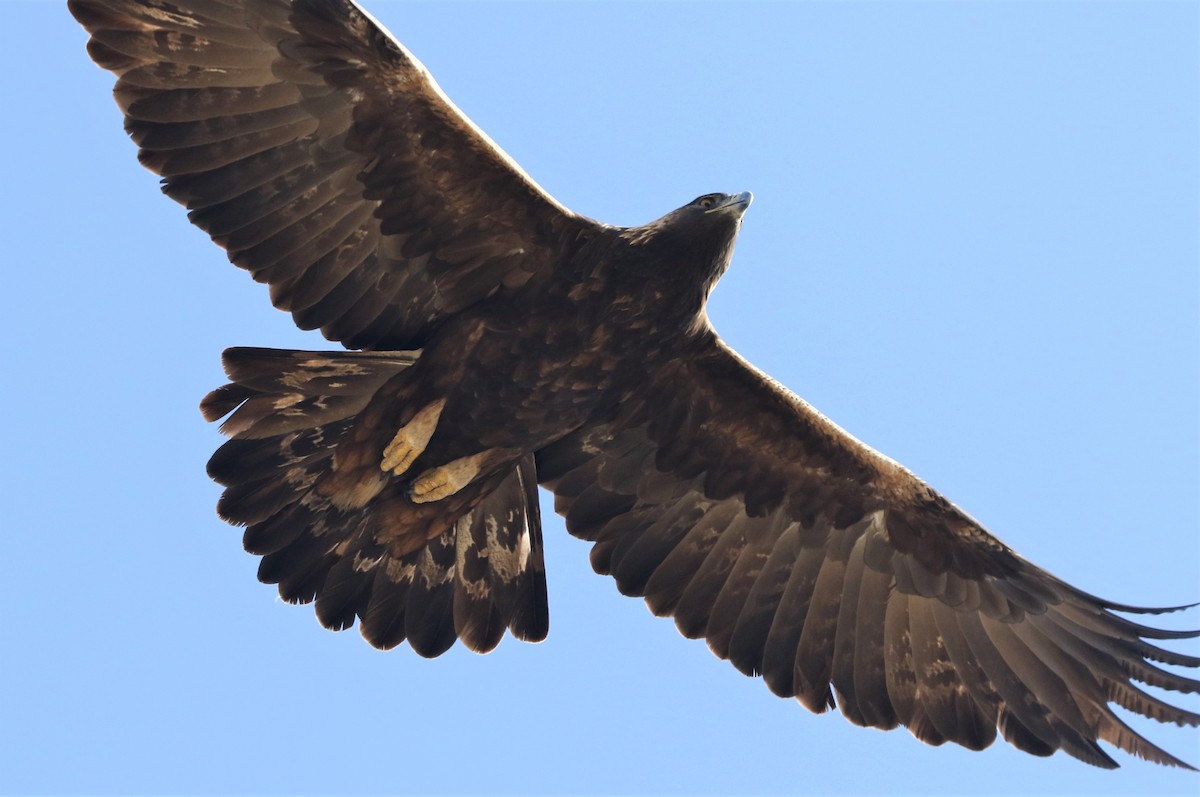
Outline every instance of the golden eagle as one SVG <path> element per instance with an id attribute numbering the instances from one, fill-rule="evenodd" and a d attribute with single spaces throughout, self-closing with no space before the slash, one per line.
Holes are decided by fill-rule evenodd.
<path id="1" fill-rule="evenodd" d="M 258 575 L 290 602 L 314 602 L 321 623 L 340 630 L 356 622 L 370 644 L 387 649 L 406 640 L 422 656 L 438 656 L 459 639 L 476 652 L 493 649 L 507 629 L 520 640 L 544 639 L 548 614 L 536 484 L 550 488 L 572 534 L 593 542 L 592 566 L 741 670 L 818 713 L 837 705 L 852 722 L 884 729 L 904 725 L 921 740 L 983 749 L 997 736 L 1036 756 L 1063 750 L 1093 765 L 1115 767 L 1099 739 L 1162 765 L 1189 766 L 1131 730 L 1112 710 L 1115 705 L 1161 721 L 1196 726 L 1200 716 L 1166 703 L 1134 683 L 1193 693 L 1200 684 L 1157 665 L 1200 666 L 1200 660 L 1147 642 L 1198 636 L 1150 627 L 1113 614 L 1171 611 L 1119 605 L 1080 591 L 1026 561 L 903 467 L 859 442 L 738 356 L 717 336 L 704 313 L 708 294 L 729 263 L 750 194 L 706 194 L 642 227 L 614 227 L 574 214 L 550 197 L 449 101 L 417 60 L 351 0 L 69 0 L 70 10 L 89 32 L 91 58 L 118 76 L 115 95 L 143 164 L 163 177 L 163 189 L 305 329 L 318 329 L 351 351 L 313 352 L 234 348 L 223 356 L 230 382 L 203 399 L 202 412 L 232 438 L 212 456 L 208 472 L 226 488 L 218 508 L 225 520 L 245 526 L 245 548 L 262 557 Z"/>

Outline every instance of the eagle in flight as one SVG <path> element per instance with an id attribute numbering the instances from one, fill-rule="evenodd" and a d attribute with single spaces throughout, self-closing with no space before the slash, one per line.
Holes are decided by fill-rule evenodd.
<path id="1" fill-rule="evenodd" d="M 162 189 L 304 329 L 317 329 L 348 351 L 315 352 L 233 348 L 223 354 L 230 383 L 208 394 L 200 408 L 231 438 L 212 456 L 207 472 L 225 487 L 217 511 L 245 529 L 244 548 L 262 557 L 258 575 L 292 603 L 314 603 L 320 623 L 336 631 L 354 625 L 379 649 L 407 641 L 420 656 L 438 656 L 459 640 L 476 652 L 492 650 L 507 630 L 519 640 L 543 640 L 548 619 L 537 484 L 549 488 L 571 534 L 591 542 L 592 567 L 742 671 L 818 713 L 837 706 L 853 723 L 887 729 L 903 724 L 921 741 L 985 749 L 997 736 L 1036 756 L 1062 750 L 1092 765 L 1116 767 L 1099 740 L 1156 763 L 1192 768 L 1135 732 L 1113 712 L 1114 705 L 1163 722 L 1197 726 L 1200 718 L 1141 689 L 1138 683 L 1180 692 L 1200 692 L 1200 683 L 1158 665 L 1200 666 L 1200 658 L 1166 650 L 1157 642 L 1200 634 L 1156 629 L 1115 614 L 1169 612 L 1117 604 L 1080 591 L 1025 560 L 902 466 L 864 445 L 744 360 L 718 337 L 704 312 L 708 294 L 727 267 L 751 194 L 706 194 L 641 227 L 615 227 L 575 214 L 545 192 L 450 102 L 417 59 L 351 0 L 68 0 L 71 12 L 90 34 L 90 57 L 117 76 L 115 95 L 142 164 L 162 176 Z"/>

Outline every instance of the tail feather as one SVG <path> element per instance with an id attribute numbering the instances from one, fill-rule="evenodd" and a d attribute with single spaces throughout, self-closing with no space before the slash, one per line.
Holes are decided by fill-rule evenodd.
<path id="1" fill-rule="evenodd" d="M 515 472 L 502 486 L 504 495 L 499 490 L 482 504 L 476 515 L 472 533 L 479 548 L 487 544 L 491 593 L 502 617 L 507 618 L 507 627 L 516 638 L 527 641 L 542 641 L 548 632 L 548 605 L 545 599 L 545 576 L 541 530 L 541 520 L 535 464 L 531 456 L 520 462 Z M 492 535 L 489 517 L 496 521 L 496 533 Z M 507 515 L 507 508 L 515 509 L 515 515 Z"/>
<path id="2" fill-rule="evenodd" d="M 368 643 L 377 648 L 385 650 L 395 647 L 405 640 L 405 615 L 408 588 L 412 581 L 411 571 L 415 570 L 415 565 L 402 563 L 395 559 L 377 562 L 369 600 L 365 612 L 359 613 L 361 634 Z M 406 576 L 402 571 L 409 571 Z"/>
<path id="3" fill-rule="evenodd" d="M 257 393 L 253 390 L 231 382 L 212 391 L 201 401 L 200 408 L 202 415 L 206 421 L 212 422 L 230 413 L 245 401 Z"/>
<path id="4" fill-rule="evenodd" d="M 233 412 L 220 428 L 223 433 L 238 440 L 266 437 L 319 427 L 352 417 L 360 411 L 383 383 L 414 363 L 419 356 L 418 352 L 311 352 L 235 347 L 224 352 L 223 363 L 232 382 L 211 392 L 201 401 L 201 412 L 209 422 Z"/>
<path id="5" fill-rule="evenodd" d="M 457 637 L 452 611 L 456 577 L 455 556 L 456 530 L 452 530 L 431 541 L 417 556 L 416 574 L 408 588 L 405 616 L 405 634 L 412 648 L 420 655 L 430 658 L 440 655 L 452 646 Z"/>
<path id="6" fill-rule="evenodd" d="M 519 639 L 533 641 L 544 639 L 549 626 L 545 600 L 541 600 L 545 579 L 533 458 L 526 458 L 506 480 L 471 513 L 459 520 L 457 532 L 457 577 L 454 598 L 454 616 L 457 633 L 471 649 L 484 653 L 497 645 L 506 627 Z"/>
<path id="7" fill-rule="evenodd" d="M 230 486 L 223 493 L 217 504 L 217 514 L 227 521 L 241 525 L 252 525 L 268 520 L 296 501 L 301 490 L 291 485 L 287 481 L 272 477 L 266 477 L 255 481 L 244 482 Z"/>
<path id="8" fill-rule="evenodd" d="M 342 556 L 330 569 L 315 602 L 316 613 L 319 621 L 326 628 L 336 631 L 344 630 L 354 625 L 356 616 L 365 613 L 371 597 L 373 579 L 365 576 L 359 568 L 360 560 L 357 552 Z"/>
<path id="9" fill-rule="evenodd" d="M 232 383 L 260 392 L 280 394 L 297 393 L 308 396 L 341 396 L 370 395 L 392 376 L 415 363 L 420 355 L 420 351 L 374 352 L 345 351 L 313 352 L 250 347 L 232 347 L 223 353 L 222 362 Z"/>
<path id="10" fill-rule="evenodd" d="M 248 526 L 243 536 L 243 547 L 248 553 L 263 556 L 277 552 L 290 545 L 306 530 L 303 508 L 298 504 L 293 504 L 264 522 Z"/>
<path id="11" fill-rule="evenodd" d="M 269 441 L 262 439 L 232 439 L 223 444 L 209 460 L 207 468 L 209 476 L 222 485 L 230 487 L 259 479 L 263 474 L 300 467 L 308 470 L 331 457 L 337 440 L 350 425 L 345 421 L 277 436 Z"/>
<path id="12" fill-rule="evenodd" d="M 222 518 L 246 528 L 243 541 L 247 551 L 261 556 L 259 579 L 279 586 L 280 596 L 292 603 L 314 602 L 318 618 L 325 627 L 342 631 L 359 619 L 362 635 L 374 646 L 386 649 L 407 641 L 421 656 L 439 656 L 458 639 L 477 653 L 494 649 L 507 629 L 520 640 L 544 640 L 549 622 L 533 457 L 524 458 L 509 474 L 498 474 L 481 488 L 481 497 L 456 519 L 430 515 L 428 506 L 397 512 L 398 496 L 383 494 L 360 509 L 340 510 L 313 487 L 330 470 L 336 445 L 380 386 L 418 360 L 419 352 L 311 352 L 234 347 L 222 356 L 231 383 L 209 393 L 200 408 L 209 422 L 230 415 L 221 428 L 231 439 L 218 449 L 208 464 L 209 475 L 226 488 L 217 508 Z M 396 538 L 396 523 L 427 521 L 444 523 L 443 531 L 415 550 L 398 553 L 386 540 Z"/>

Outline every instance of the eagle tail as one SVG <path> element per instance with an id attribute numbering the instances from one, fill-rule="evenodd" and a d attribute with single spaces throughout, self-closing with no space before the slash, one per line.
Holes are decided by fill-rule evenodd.
<path id="1" fill-rule="evenodd" d="M 506 629 L 521 640 L 541 641 L 549 626 L 535 470 L 532 457 L 527 457 L 449 515 L 419 514 L 401 497 L 383 494 L 357 509 L 339 509 L 316 488 L 331 468 L 338 441 L 382 384 L 417 361 L 420 352 L 314 352 L 232 347 L 222 357 L 230 382 L 208 394 L 200 405 L 206 421 L 228 416 L 220 430 L 231 438 L 208 461 L 208 474 L 225 487 L 217 512 L 229 522 L 245 526 L 244 545 L 248 552 L 262 556 L 258 575 L 262 582 L 278 584 L 281 597 L 292 603 L 315 602 L 318 619 L 329 629 L 343 630 L 359 619 L 362 635 L 375 646 L 386 650 L 406 640 L 420 655 L 439 656 L 459 638 L 472 650 L 486 653 L 498 644 Z M 399 550 L 388 541 L 404 537 L 404 524 L 419 522 L 439 524 L 416 550 Z"/>

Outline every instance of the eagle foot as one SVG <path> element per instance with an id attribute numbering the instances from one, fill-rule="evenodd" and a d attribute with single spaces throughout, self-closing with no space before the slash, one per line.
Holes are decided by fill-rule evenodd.
<path id="1" fill-rule="evenodd" d="M 380 470 L 399 476 L 406 472 L 413 462 L 425 449 L 434 432 L 446 400 L 441 399 L 424 407 L 405 425 L 398 430 L 392 440 L 384 450 Z"/>
<path id="2" fill-rule="evenodd" d="M 411 500 L 415 503 L 428 503 L 440 500 L 456 493 L 471 482 L 480 471 L 480 467 L 484 454 L 477 454 L 455 460 L 445 465 L 425 471 L 413 482 L 409 492 Z"/>

